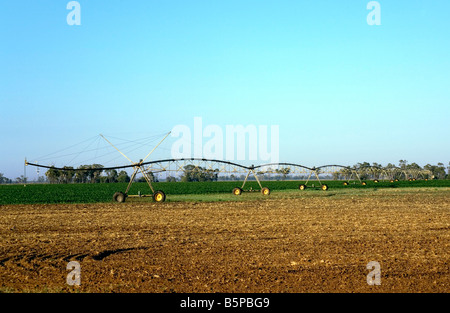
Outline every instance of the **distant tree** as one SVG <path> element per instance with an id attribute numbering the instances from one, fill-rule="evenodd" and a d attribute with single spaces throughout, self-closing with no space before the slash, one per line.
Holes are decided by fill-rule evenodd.
<path id="1" fill-rule="evenodd" d="M 110 169 L 105 171 L 106 173 L 106 177 L 105 182 L 108 183 L 113 183 L 117 182 L 118 178 L 118 174 L 117 170 L 113 169 Z"/>
<path id="2" fill-rule="evenodd" d="M 2 173 L 0 173 L 0 184 L 11 183 L 11 179 L 4 177 L 4 174 Z"/>
<path id="3" fill-rule="evenodd" d="M 75 175 L 75 179 L 74 177 L 75 182 L 80 183 L 84 183 L 88 182 L 88 173 L 89 165 L 82 165 L 78 167 L 76 172 Z"/>
<path id="4" fill-rule="evenodd" d="M 290 173 L 291 169 L 289 168 L 279 168 L 281 169 L 276 169 L 276 172 L 282 175 L 283 180 L 285 180 L 288 174 Z"/>
<path id="5" fill-rule="evenodd" d="M 401 171 L 400 173 L 397 169 L 399 168 L 397 166 L 391 163 L 388 163 L 384 168 L 388 174 L 390 178 L 390 179 L 394 180 L 395 179 L 400 179 L 401 177 Z"/>
<path id="6" fill-rule="evenodd" d="M 69 167 L 65 166 L 64 168 L 63 166 L 63 170 L 59 171 L 59 182 L 64 183 L 71 183 L 75 174 L 73 167 Z"/>
<path id="7" fill-rule="evenodd" d="M 170 176 L 169 176 L 166 178 L 166 182 L 176 182 L 177 181 L 176 177 Z"/>
<path id="8" fill-rule="evenodd" d="M 418 164 L 413 162 L 414 163 L 409 164 L 405 166 L 406 168 L 407 169 L 420 170 L 422 169 Z"/>
<path id="9" fill-rule="evenodd" d="M 93 164 L 91 165 L 82 165 L 78 167 L 76 172 L 75 173 L 74 181 L 78 183 L 97 183 L 102 182 L 100 178 L 103 171 L 103 165 L 99 164 Z"/>
<path id="10" fill-rule="evenodd" d="M 100 182 L 100 177 L 103 171 L 103 169 L 102 169 L 104 166 L 100 164 L 93 164 L 89 167 L 88 171 L 88 175 L 91 183 L 96 183 Z"/>
<path id="11" fill-rule="evenodd" d="M 443 163 L 439 162 L 437 165 L 437 175 L 435 175 L 439 178 L 437 179 L 445 179 L 446 176 L 445 167 Z"/>
<path id="12" fill-rule="evenodd" d="M 46 171 L 45 175 L 47 178 L 48 182 L 52 184 L 53 183 L 58 183 L 59 181 L 60 173 L 61 175 L 60 171 L 54 168 L 51 168 Z"/>
<path id="13" fill-rule="evenodd" d="M 160 180 L 152 173 L 154 172 L 149 171 L 145 173 L 147 174 L 147 176 L 151 183 L 152 182 L 157 182 Z M 147 181 L 144 176 L 142 176 L 138 179 L 135 180 L 138 182 L 145 182 Z"/>
<path id="14" fill-rule="evenodd" d="M 346 179 L 346 180 L 350 179 L 350 177 L 352 174 L 352 170 L 347 168 L 343 168 L 333 173 L 332 176 L 334 180 Z"/>
<path id="15" fill-rule="evenodd" d="M 182 175 L 181 180 L 181 181 L 186 182 L 193 182 L 212 181 L 216 181 L 218 180 L 218 176 L 219 170 L 217 169 L 213 170 L 193 165 L 188 165 L 184 167 L 183 177 Z"/>
<path id="16" fill-rule="evenodd" d="M 378 168 L 382 168 L 384 167 L 380 164 L 376 162 L 374 162 L 373 161 L 372 166 Z"/>
<path id="17" fill-rule="evenodd" d="M 199 168 L 193 165 L 188 165 L 184 167 L 184 172 L 182 178 L 181 176 L 181 181 L 184 182 L 188 182 L 199 181 Z"/>
<path id="18" fill-rule="evenodd" d="M 359 162 L 353 167 L 356 168 L 364 168 L 369 167 L 371 166 L 369 162 Z"/>
<path id="19" fill-rule="evenodd" d="M 399 167 L 402 169 L 406 169 L 406 168 L 408 161 L 404 160 L 399 160 Z"/>
<path id="20" fill-rule="evenodd" d="M 16 182 L 19 183 L 25 183 L 27 182 L 27 178 L 23 175 L 20 175 L 22 176 L 16 178 Z"/>
<path id="21" fill-rule="evenodd" d="M 446 177 L 445 168 L 443 163 L 439 163 L 436 165 L 432 165 L 428 164 L 424 166 L 425 171 L 426 170 L 428 170 L 432 173 L 432 177 L 430 178 L 439 179 L 443 179 Z"/>
<path id="22" fill-rule="evenodd" d="M 118 173 L 117 182 L 121 182 L 122 183 L 126 182 L 130 182 L 130 178 L 127 172 L 123 170 Z"/>
<path id="23" fill-rule="evenodd" d="M 353 168 L 359 170 L 358 173 L 359 176 L 361 180 L 364 180 L 369 178 L 368 172 L 368 168 L 371 166 L 369 162 L 358 162 L 357 164 L 353 166 Z"/>

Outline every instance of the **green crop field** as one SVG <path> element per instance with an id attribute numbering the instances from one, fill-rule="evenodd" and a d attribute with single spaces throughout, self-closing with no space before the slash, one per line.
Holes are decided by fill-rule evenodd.
<path id="1" fill-rule="evenodd" d="M 54 184 L 0 185 L 0 205 L 13 204 L 75 203 L 92 203 L 111 202 L 113 194 L 118 191 L 126 191 L 127 183 L 101 183 L 97 184 Z M 385 181 L 378 182 L 368 181 L 366 186 L 362 186 L 359 182 L 350 182 L 349 186 L 344 186 L 342 181 L 321 181 L 329 186 L 329 191 L 321 191 L 319 181 L 310 181 L 303 192 L 298 189 L 299 185 L 305 182 L 297 181 L 263 181 L 262 186 L 270 188 L 272 193 L 280 191 L 294 191 L 302 194 L 318 190 L 322 193 L 328 193 L 334 190 L 371 190 L 381 188 L 430 187 L 450 187 L 450 180 L 419 180 L 415 181 L 400 181 L 392 183 Z M 204 201 L 216 201 L 234 199 L 238 200 L 242 197 L 230 195 L 234 187 L 242 187 L 242 182 L 236 181 L 227 181 L 225 182 L 161 182 L 152 184 L 155 190 L 163 190 L 167 196 L 167 201 L 182 201 L 190 198 L 185 196 L 196 195 L 195 199 L 204 199 Z M 145 194 L 152 194 L 149 186 L 145 183 L 133 183 L 129 192 L 130 195 Z M 243 190 L 260 190 L 256 181 L 248 181 Z M 264 197 L 258 192 L 248 193 L 260 198 Z M 151 198 L 142 198 L 143 201 L 152 201 Z"/>

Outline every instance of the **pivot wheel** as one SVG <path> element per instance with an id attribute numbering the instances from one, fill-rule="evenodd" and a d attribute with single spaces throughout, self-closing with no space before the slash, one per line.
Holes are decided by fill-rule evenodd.
<path id="1" fill-rule="evenodd" d="M 366 186 L 366 182 L 362 182 L 362 185 L 365 186 Z"/>
<path id="2" fill-rule="evenodd" d="M 159 190 L 157 191 L 155 191 L 153 195 L 153 200 L 156 202 L 164 202 L 166 198 L 166 196 L 164 192 Z"/>
<path id="3" fill-rule="evenodd" d="M 270 189 L 266 187 L 263 187 L 261 191 L 262 194 L 265 195 L 269 195 L 270 193 Z"/>
<path id="4" fill-rule="evenodd" d="M 378 183 L 379 181 L 380 180 L 376 179 L 375 178 L 374 183 Z"/>
<path id="5" fill-rule="evenodd" d="M 126 195 L 122 192 L 116 192 L 115 194 L 114 192 L 113 199 L 115 201 L 121 203 L 125 202 L 126 198 Z"/>
<path id="6" fill-rule="evenodd" d="M 232 193 L 237 196 L 241 195 L 243 191 L 241 188 L 237 187 L 235 188 L 234 188 Z"/>
<path id="7" fill-rule="evenodd" d="M 300 191 L 301 190 L 305 190 L 306 189 L 306 185 L 302 184 L 299 186 Z"/>
<path id="8" fill-rule="evenodd" d="M 324 183 L 321 187 L 322 190 L 324 191 L 328 190 L 328 186 L 325 184 Z"/>
<path id="9" fill-rule="evenodd" d="M 350 184 L 348 182 L 344 182 L 343 184 L 344 186 L 348 186 Z"/>

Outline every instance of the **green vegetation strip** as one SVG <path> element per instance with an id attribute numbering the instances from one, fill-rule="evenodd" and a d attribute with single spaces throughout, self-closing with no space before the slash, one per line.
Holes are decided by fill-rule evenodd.
<path id="1" fill-rule="evenodd" d="M 112 196 L 117 191 L 126 191 L 127 183 L 102 183 L 100 184 L 54 184 L 0 185 L 0 205 L 15 204 L 40 204 L 63 203 L 95 203 L 112 202 Z M 163 190 L 167 196 L 167 201 L 180 201 L 194 199 L 205 199 L 202 201 L 220 201 L 239 200 L 243 197 L 230 195 L 234 187 L 242 187 L 242 182 L 234 181 L 224 182 L 161 182 L 152 184 L 155 190 Z M 400 181 L 396 182 L 382 181 L 378 182 L 368 181 L 366 186 L 362 186 L 359 182 L 350 182 L 349 186 L 344 186 L 342 181 L 321 181 L 329 186 L 329 191 L 321 191 L 318 181 L 309 181 L 305 190 L 301 192 L 298 188 L 302 181 L 263 181 L 262 186 L 270 188 L 271 192 L 286 191 L 294 191 L 299 193 L 318 192 L 326 194 L 338 190 L 372 190 L 380 188 L 433 187 L 450 187 L 450 180 L 418 180 L 416 181 Z M 259 192 L 259 185 L 254 181 L 250 181 L 244 186 L 245 191 L 253 190 L 253 192 L 244 192 L 244 196 L 253 195 L 249 198 L 265 198 Z M 129 195 L 146 194 L 152 194 L 149 186 L 145 183 L 134 183 L 130 190 Z M 151 198 L 133 198 L 126 201 L 152 201 Z"/>

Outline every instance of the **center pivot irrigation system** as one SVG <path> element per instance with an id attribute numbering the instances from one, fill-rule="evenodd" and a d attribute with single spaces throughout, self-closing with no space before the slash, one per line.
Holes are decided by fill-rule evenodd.
<path id="1" fill-rule="evenodd" d="M 343 185 L 348 186 L 352 179 L 362 185 L 367 185 L 363 179 L 372 179 L 376 184 L 381 180 L 398 181 L 402 176 L 406 180 L 427 179 L 432 173 L 428 171 L 407 170 L 394 167 L 387 169 L 376 166 L 366 166 L 355 168 L 339 165 L 326 165 L 312 168 L 292 163 L 273 163 L 254 166 L 247 166 L 223 160 L 196 158 L 162 159 L 163 160 L 146 161 L 159 145 L 169 136 L 170 132 L 139 162 L 134 162 L 107 139 L 103 135 L 99 135 L 131 163 L 130 165 L 116 166 L 112 167 L 90 168 L 90 170 L 109 170 L 133 168 L 133 172 L 125 192 L 119 191 L 114 193 L 113 200 L 119 202 L 125 202 L 128 197 L 151 197 L 156 202 L 160 203 L 166 201 L 166 194 L 161 190 L 154 190 L 150 174 L 157 173 L 167 173 L 184 171 L 189 166 L 191 171 L 203 170 L 213 174 L 227 173 L 233 175 L 246 175 L 241 187 L 235 187 L 231 192 L 238 197 L 245 191 L 259 191 L 265 196 L 270 195 L 270 188 L 262 186 L 260 178 L 269 179 L 275 175 L 286 177 L 293 176 L 307 181 L 297 186 L 301 191 L 307 188 L 319 188 L 324 191 L 328 190 L 328 185 L 321 182 L 319 175 L 325 175 L 336 180 L 343 180 Z M 127 194 L 138 173 L 142 174 L 150 189 L 153 194 L 143 194 L 133 195 Z M 67 171 L 68 167 L 47 166 L 25 161 L 25 166 L 34 166 L 38 168 L 44 168 L 62 171 Z M 249 178 L 252 174 L 261 190 L 243 190 Z M 86 171 L 86 168 L 70 168 L 70 171 Z M 314 177 L 319 182 L 318 187 L 314 183 L 308 184 Z"/>

